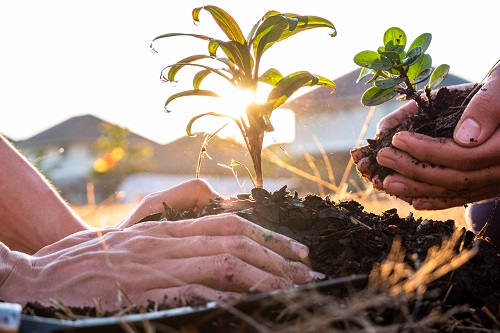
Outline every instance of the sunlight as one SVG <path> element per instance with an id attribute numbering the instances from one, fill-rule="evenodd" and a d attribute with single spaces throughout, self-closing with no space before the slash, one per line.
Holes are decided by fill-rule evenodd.
<path id="1" fill-rule="evenodd" d="M 233 117 L 238 118 L 242 117 L 246 120 L 246 106 L 252 103 L 254 97 L 252 91 L 248 90 L 236 89 L 228 89 L 222 94 L 219 102 L 220 106 L 220 112 Z"/>

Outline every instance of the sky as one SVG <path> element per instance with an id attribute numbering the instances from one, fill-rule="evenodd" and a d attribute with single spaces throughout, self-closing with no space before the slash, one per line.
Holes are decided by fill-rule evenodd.
<path id="1" fill-rule="evenodd" d="M 160 40 L 154 45 L 159 53 L 152 53 L 149 46 L 153 38 L 161 34 L 174 32 L 202 34 L 225 39 L 207 11 L 201 11 L 199 25 L 194 24 L 191 15 L 192 8 L 207 5 L 217 5 L 236 18 L 245 36 L 267 10 L 321 16 L 331 21 L 337 29 L 337 37 L 329 38 L 330 29 L 322 28 L 304 32 L 274 46 L 264 54 L 262 68 L 275 67 L 285 75 L 300 70 L 322 75 L 334 80 L 358 68 L 351 59 L 357 52 L 367 49 L 376 50 L 382 43 L 382 36 L 386 29 L 393 26 L 402 27 L 410 41 L 425 32 L 432 33 L 433 39 L 427 52 L 433 57 L 433 65 L 450 64 L 450 72 L 470 81 L 479 82 L 500 57 L 499 27 L 496 15 L 500 8 L 500 1 L 486 1 L 474 3 L 454 0 L 399 2 L 373 1 L 265 0 L 239 1 L 230 0 L 194 1 L 146 0 L 142 1 L 120 0 L 18 0 L 0 2 L 0 132 L 16 140 L 25 139 L 74 116 L 91 114 L 160 143 L 167 143 L 185 135 L 185 126 L 190 118 L 200 112 L 216 111 L 203 98 L 193 97 L 171 102 L 172 113 L 165 113 L 163 107 L 165 100 L 172 94 L 190 88 L 192 75 L 179 73 L 179 81 L 176 85 L 160 82 L 159 76 L 162 69 L 189 55 L 206 52 L 206 44 L 200 41 L 183 37 Z M 201 86 L 206 89 L 225 87 L 223 83 L 209 82 L 212 86 Z M 204 130 L 200 120 L 195 129 Z M 308 88 L 302 88 L 299 93 L 309 92 Z"/>

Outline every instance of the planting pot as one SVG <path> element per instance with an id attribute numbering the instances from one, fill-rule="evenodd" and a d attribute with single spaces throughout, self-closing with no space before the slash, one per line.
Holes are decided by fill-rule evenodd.
<path id="1" fill-rule="evenodd" d="M 217 302 L 209 302 L 203 305 L 194 307 L 189 306 L 160 311 L 150 312 L 142 314 L 131 314 L 120 316 L 100 318 L 89 318 L 74 320 L 64 320 L 26 315 L 22 315 L 19 333 L 93 332 L 98 333 L 102 332 L 110 333 L 115 332 L 123 333 L 125 327 L 131 327 L 137 331 L 148 331 L 149 327 L 153 326 L 157 327 L 157 331 L 162 331 L 161 327 L 170 327 L 178 329 L 188 327 L 211 326 L 214 332 L 219 330 L 215 324 L 221 321 L 216 318 L 224 317 L 223 322 L 230 321 L 236 323 L 256 309 L 264 309 L 270 306 L 276 307 L 279 302 L 272 302 L 275 298 L 295 295 L 302 292 L 331 290 L 337 288 L 344 288 L 354 283 L 366 283 L 367 274 L 356 275 L 317 282 L 286 290 L 278 290 L 270 292 L 250 295 L 235 304 L 221 304 Z"/>

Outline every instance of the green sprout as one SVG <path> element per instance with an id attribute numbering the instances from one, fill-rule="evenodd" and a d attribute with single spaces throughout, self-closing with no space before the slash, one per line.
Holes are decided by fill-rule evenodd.
<path id="1" fill-rule="evenodd" d="M 284 103 L 300 88 L 306 86 L 326 86 L 335 90 L 335 83 L 323 76 L 312 74 L 306 71 L 298 71 L 286 76 L 282 75 L 277 69 L 271 68 L 261 73 L 260 64 L 263 53 L 276 43 L 303 31 L 315 28 L 324 27 L 334 29 L 330 36 L 334 37 L 336 33 L 334 25 L 329 21 L 323 18 L 315 16 L 302 16 L 289 13 L 285 14 L 275 11 L 269 11 L 255 24 L 246 39 L 236 21 L 227 12 L 215 6 L 203 6 L 192 10 L 193 20 L 198 23 L 201 10 L 208 11 L 229 40 L 223 40 L 202 35 L 181 33 L 168 33 L 154 38 L 150 46 L 154 51 L 153 42 L 159 39 L 177 36 L 186 36 L 208 41 L 208 54 L 198 54 L 185 57 L 174 64 L 164 68 L 161 73 L 161 80 L 175 83 L 176 74 L 184 67 L 188 66 L 200 68 L 193 78 L 193 89 L 174 94 L 168 98 L 165 104 L 165 109 L 168 113 L 167 104 L 180 97 L 191 96 L 199 96 L 220 97 L 216 93 L 210 90 L 200 89 L 200 85 L 208 75 L 214 74 L 227 81 L 237 89 L 250 90 L 253 94 L 253 101 L 246 108 L 246 120 L 243 116 L 235 117 L 219 112 L 208 112 L 197 115 L 190 120 L 186 129 L 188 135 L 193 136 L 191 129 L 194 122 L 201 117 L 212 116 L 229 118 L 238 126 L 250 155 L 254 166 L 256 187 L 263 187 L 263 181 L 261 163 L 261 156 L 264 134 L 274 130 L 270 120 L 273 111 Z M 255 97 L 259 81 L 273 87 L 264 103 L 256 103 Z M 226 67 L 222 69 L 205 65 L 198 62 L 207 60 Z M 222 51 L 224 56 L 217 56 L 217 51 Z"/>
<path id="2" fill-rule="evenodd" d="M 397 97 L 403 100 L 414 100 L 424 112 L 432 113 L 433 109 L 430 93 L 432 89 L 436 89 L 448 74 L 450 66 L 443 64 L 432 70 L 432 57 L 425 53 L 430 44 L 432 37 L 431 33 L 425 33 L 417 37 L 410 45 L 406 52 L 407 38 L 405 32 L 397 27 L 391 27 L 385 32 L 383 40 L 384 44 L 375 51 L 368 50 L 360 52 L 354 56 L 354 62 L 362 68 L 357 81 L 358 82 L 367 76 L 373 75 L 365 84 L 373 83 L 374 85 L 365 91 L 361 99 L 362 104 L 366 106 L 376 106 Z M 417 84 L 421 83 L 430 80 L 422 89 L 417 89 Z M 426 98 L 421 97 L 424 93 Z"/>

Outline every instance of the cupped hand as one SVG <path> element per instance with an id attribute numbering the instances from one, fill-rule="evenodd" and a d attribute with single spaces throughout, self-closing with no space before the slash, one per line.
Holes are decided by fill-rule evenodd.
<path id="1" fill-rule="evenodd" d="M 415 208 L 421 210 L 432 210 L 443 209 L 462 205 L 494 197 L 498 194 L 500 187 L 500 130 L 496 130 L 486 142 L 479 146 L 467 148 L 456 144 L 453 139 L 433 138 L 423 135 L 406 132 L 397 133 L 393 138 L 392 143 L 397 148 L 385 148 L 380 150 L 377 155 L 377 163 L 396 171 L 396 173 L 386 177 L 382 182 L 376 177 L 372 180 L 375 187 L 385 191 L 386 193 L 400 197 L 412 203 Z"/>
<path id="2" fill-rule="evenodd" d="M 470 101 L 454 131 L 454 138 L 433 138 L 419 134 L 407 132 L 398 132 L 392 139 L 392 143 L 396 148 L 384 148 L 379 151 L 376 158 L 377 163 L 398 172 L 386 177 L 382 182 L 377 176 L 372 175 L 373 163 L 367 156 L 368 146 L 352 149 L 351 154 L 359 172 L 366 178 L 371 180 L 374 187 L 411 203 L 417 209 L 435 210 L 458 206 L 494 197 L 499 193 L 500 183 L 500 68 L 496 65 L 480 89 Z M 385 117 L 378 123 L 377 138 L 400 123 L 407 117 L 419 111 L 415 102 L 409 102 Z M 447 88 L 463 90 L 472 88 L 474 84 L 464 84 Z"/>
<path id="3" fill-rule="evenodd" d="M 193 299 L 228 301 L 238 299 L 243 292 L 254 291 L 267 291 L 291 287 L 325 277 L 320 273 L 314 272 L 301 261 L 307 257 L 308 251 L 307 247 L 285 236 L 265 229 L 235 215 L 217 215 L 196 219 L 173 222 L 144 222 L 125 229 L 110 228 L 100 231 L 83 231 L 69 236 L 44 248 L 32 256 L 16 252 L 16 256 L 11 256 L 14 268 L 6 279 L 0 282 L 0 289 L 3 300 L 21 303 L 36 301 L 48 306 L 50 299 L 59 298 L 68 306 L 94 306 L 93 299 L 100 299 L 103 309 L 116 310 L 120 292 L 122 302 L 130 301 L 139 305 L 146 305 L 148 300 L 178 306 Z"/>

